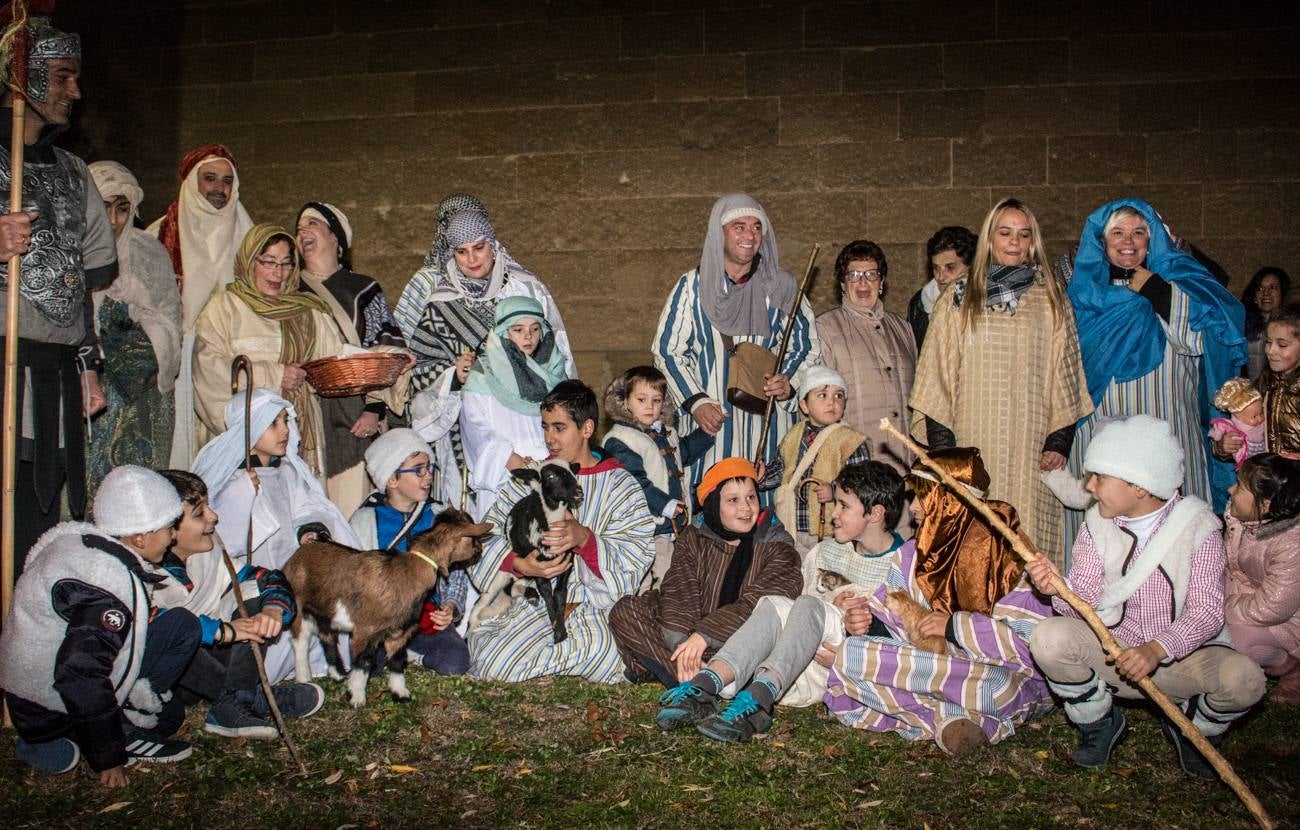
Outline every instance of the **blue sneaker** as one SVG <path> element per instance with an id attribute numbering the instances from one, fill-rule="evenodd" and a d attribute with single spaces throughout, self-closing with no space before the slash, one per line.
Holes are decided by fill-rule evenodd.
<path id="1" fill-rule="evenodd" d="M 771 716 L 748 691 L 741 691 L 723 711 L 705 718 L 697 724 L 697 731 L 711 739 L 726 742 L 744 742 L 750 740 L 754 735 L 765 733 L 770 729 L 772 722 Z"/>
<path id="2" fill-rule="evenodd" d="M 70 739 L 60 738 L 48 742 L 30 743 L 20 737 L 17 741 L 16 758 L 43 773 L 56 775 L 70 772 L 78 765 L 81 755 L 78 745 Z"/>
<path id="3" fill-rule="evenodd" d="M 655 718 L 656 725 L 663 730 L 670 730 L 697 724 L 717 712 L 717 698 L 705 692 L 689 682 L 683 682 L 663 693 L 659 699 L 660 709 Z"/>

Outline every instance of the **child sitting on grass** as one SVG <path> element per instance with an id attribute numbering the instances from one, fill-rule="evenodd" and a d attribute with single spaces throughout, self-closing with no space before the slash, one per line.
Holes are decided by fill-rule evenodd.
<path id="1" fill-rule="evenodd" d="M 761 473 L 759 490 L 776 489 L 775 502 L 777 517 L 794 537 L 799 551 L 804 556 L 816 542 L 829 505 L 833 500 L 831 483 L 845 465 L 870 460 L 870 442 L 863 434 L 842 423 L 846 402 L 846 384 L 842 376 L 827 366 L 814 366 L 806 371 L 803 382 L 804 393 L 797 406 L 806 418 L 789 429 L 781 440 L 776 458 Z M 806 495 L 811 483 L 815 483 L 817 504 L 811 504 Z"/>
<path id="2" fill-rule="evenodd" d="M 702 525 L 687 527 L 677 538 L 673 559 L 661 586 L 638 596 L 619 599 L 610 614 L 610 624 L 629 677 L 634 683 L 654 679 L 670 688 L 694 676 L 703 664 L 752 614 L 757 604 L 766 596 L 795 597 L 802 584 L 798 554 L 788 533 L 758 502 L 755 469 L 746 458 L 726 458 L 709 468 L 696 492 L 702 506 Z"/>
<path id="3" fill-rule="evenodd" d="M 1029 640 L 1033 656 L 1053 692 L 1062 700 L 1067 717 L 1080 731 L 1079 743 L 1071 758 L 1081 767 L 1104 767 L 1129 728 L 1123 713 L 1112 705 L 1113 695 L 1135 700 L 1143 696 L 1136 682 L 1147 677 L 1185 707 L 1186 714 L 1214 746 L 1220 744 L 1228 728 L 1262 697 L 1265 685 L 1264 672 L 1248 657 L 1232 649 L 1225 627 L 1224 577 L 1225 549 L 1218 518 L 1207 503 L 1177 492 L 1184 479 L 1182 449 L 1167 423 L 1144 414 L 1110 422 L 1097 432 L 1085 453 L 1084 468 L 1091 474 L 1085 487 L 1097 502 L 1085 513 L 1085 524 L 1073 548 L 1067 583 L 1084 601 L 1089 602 L 1125 649 L 1112 663 L 1092 630 L 1057 594 L 1052 582 L 1054 566 L 1041 555 L 1027 567 L 1036 589 L 1052 599 L 1059 616 L 1040 622 Z M 1218 774 L 1187 738 L 1165 720 L 1164 733 L 1175 745 L 1180 766 L 1188 775 L 1214 781 Z"/>
<path id="4" fill-rule="evenodd" d="M 656 722 L 662 730 L 694 725 L 704 735 L 718 741 L 742 742 L 769 730 L 775 705 L 788 692 L 794 695 L 793 705 L 809 705 L 822 697 L 827 677 L 827 665 L 813 662 L 820 650 L 828 661 L 844 638 L 846 620 L 861 616 L 866 598 L 886 576 L 895 552 L 904 542 L 892 529 L 900 518 L 905 499 L 903 479 L 886 463 L 869 461 L 845 466 L 836 481 L 838 489 L 832 523 L 834 538 L 815 545 L 804 564 L 804 592 L 796 599 L 771 595 L 762 599 L 749 617 L 698 673 L 661 695 Z M 722 709 L 719 697 L 743 684 L 743 689 Z M 833 580 L 841 585 L 829 590 L 825 586 Z"/>
<path id="5" fill-rule="evenodd" d="M 193 614 L 180 609 L 150 616 L 151 594 L 157 578 L 148 568 L 160 562 L 172 540 L 183 506 L 173 487 L 155 471 L 128 465 L 113 469 L 101 483 L 94 502 L 95 525 L 65 521 L 43 535 L 31 549 L 0 638 L 0 681 L 18 735 L 17 758 L 41 772 L 59 774 L 74 770 L 82 755 L 106 788 L 127 785 L 126 766 L 134 761 L 173 762 L 189 757 L 192 750 L 188 743 L 168 739 L 184 720 L 184 705 L 171 692 L 200 644 L 200 624 Z"/>
<path id="6" fill-rule="evenodd" d="M 602 442 L 605 452 L 616 459 L 638 480 L 656 522 L 654 564 L 642 586 L 643 592 L 659 586 L 670 566 L 674 538 L 692 522 L 684 470 L 704 455 L 716 439 L 700 426 L 681 439 L 674 428 L 677 408 L 667 394 L 667 381 L 662 372 L 651 366 L 635 366 L 610 383 L 605 396 L 606 413 L 614 423 Z"/>
<path id="7" fill-rule="evenodd" d="M 1287 704 L 1300 704 L 1300 501 L 1300 463 L 1271 453 L 1250 457 L 1238 472 L 1238 479 L 1231 492 L 1227 522 L 1227 578 L 1225 615 L 1234 646 L 1259 664 L 1267 674 L 1281 679 L 1270 700 Z"/>
<path id="8" fill-rule="evenodd" d="M 413 429 L 389 429 L 371 444 L 365 454 L 366 467 L 377 488 L 351 517 L 351 524 L 365 549 L 407 552 L 412 538 L 431 528 L 444 505 L 431 495 L 434 473 L 431 449 Z M 439 574 L 436 586 L 425 599 L 418 630 L 407 645 L 408 656 L 413 661 L 444 675 L 463 675 L 469 666 L 469 648 L 454 626 L 466 612 L 469 581 L 464 563 L 456 563 L 448 576 Z"/>
<path id="9" fill-rule="evenodd" d="M 199 476 L 185 471 L 165 470 L 160 474 L 174 487 L 183 504 L 183 512 L 176 524 L 176 537 L 156 570 L 166 577 L 153 591 L 154 606 L 163 609 L 183 608 L 199 618 L 203 642 L 179 684 L 212 702 L 204 723 L 204 730 L 220 736 L 272 740 L 278 737 L 250 648 L 238 644 L 248 642 L 264 651 L 292 621 L 297 609 L 292 589 L 280 571 L 244 564 L 237 573 L 249 617 L 239 616 L 231 580 L 215 530 L 219 519 L 208 503 L 206 487 Z M 313 683 L 279 683 L 271 689 L 282 715 L 289 719 L 306 717 L 318 711 L 326 698 L 322 689 Z"/>

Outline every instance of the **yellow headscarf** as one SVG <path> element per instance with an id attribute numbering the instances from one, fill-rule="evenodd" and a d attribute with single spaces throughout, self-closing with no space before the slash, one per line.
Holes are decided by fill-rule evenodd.
<path id="1" fill-rule="evenodd" d="M 301 364 L 313 358 L 316 345 L 316 324 L 311 312 L 318 311 L 328 316 L 330 312 L 324 301 L 312 294 L 299 293 L 299 272 L 293 236 L 280 226 L 264 223 L 253 226 L 246 234 L 237 252 L 235 262 L 235 279 L 226 289 L 238 297 L 257 315 L 280 323 L 282 344 L 280 362 L 284 364 Z M 296 263 L 283 284 L 282 293 L 276 297 L 263 294 L 256 286 L 254 276 L 255 261 L 273 242 L 286 240 Z M 315 450 L 318 433 L 308 385 L 304 384 L 293 390 L 281 390 L 282 395 L 293 403 L 298 413 L 303 441 L 303 454 L 307 459 L 314 456 L 308 451 Z"/>

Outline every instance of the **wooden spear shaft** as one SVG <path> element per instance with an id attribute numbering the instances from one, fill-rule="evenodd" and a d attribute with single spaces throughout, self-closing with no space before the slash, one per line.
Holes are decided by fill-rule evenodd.
<path id="1" fill-rule="evenodd" d="M 15 534 L 16 522 L 14 503 L 16 489 L 17 449 L 20 414 L 17 407 L 19 327 L 19 302 L 21 279 L 21 256 L 15 253 L 7 262 L 4 393 L 3 440 L 3 492 L 0 507 L 3 517 L 0 523 L 0 620 L 7 619 L 12 602 L 16 568 Z M 10 213 L 21 213 L 23 206 L 22 188 L 24 171 L 25 127 L 25 93 L 28 77 L 28 35 L 25 4 L 11 5 L 15 26 L 19 27 L 15 33 L 11 73 L 13 94 L 10 154 Z M 5 728 L 12 725 L 7 705 L 3 705 L 3 721 Z"/>
<path id="2" fill-rule="evenodd" d="M 820 249 L 820 244 L 814 244 L 797 294 L 794 299 L 789 318 L 785 327 L 776 357 L 775 370 L 779 374 L 788 347 L 795 321 L 799 314 L 802 301 L 809 289 L 815 261 Z M 775 405 L 775 397 L 768 396 L 758 445 L 753 462 L 756 469 L 762 462 Z"/>
<path id="3" fill-rule="evenodd" d="M 246 644 L 252 652 L 261 687 L 280 735 L 293 760 L 297 764 L 299 774 L 306 778 L 309 773 L 295 744 L 290 735 L 284 718 L 275 699 L 259 644 L 248 640 Z M 247 465 L 251 456 L 253 441 L 250 431 L 251 419 L 251 401 L 253 386 L 251 363 L 246 355 L 240 354 L 232 361 L 231 374 L 231 395 L 239 393 L 239 374 L 244 373 L 246 380 L 246 390 L 244 412 L 244 460 Z M 249 618 L 237 572 L 223 543 L 222 553 L 225 566 L 230 577 L 239 616 L 245 619 Z M 245 554 L 247 561 L 251 563 L 253 546 L 253 521 L 251 513 L 246 538 Z M 287 636 L 287 632 L 282 632 L 282 636 Z"/>
<path id="4" fill-rule="evenodd" d="M 1136 683 L 1203 755 L 1244 804 L 1260 826 L 1266 830 L 1273 830 L 1275 825 L 1263 806 L 1229 763 L 1172 700 L 1160 689 L 1148 675 Z M 1019 557 L 1028 565 L 1042 555 L 1030 549 L 985 502 L 976 497 L 931 459 L 921 447 L 895 428 L 887 418 L 881 418 L 880 427 L 900 440 L 960 498 L 983 516 L 987 522 L 1005 538 Z M 1061 575 L 1053 572 L 1052 585 L 1058 595 L 1087 623 L 1099 640 L 1106 654 L 1115 659 L 1125 650 L 1091 606 L 1072 590 Z"/>

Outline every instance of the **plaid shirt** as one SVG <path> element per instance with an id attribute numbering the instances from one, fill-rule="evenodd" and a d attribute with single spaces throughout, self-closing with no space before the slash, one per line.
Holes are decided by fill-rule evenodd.
<path id="1" fill-rule="evenodd" d="M 1192 560 L 1181 615 L 1173 616 L 1174 599 L 1172 584 L 1162 570 L 1157 569 L 1125 603 L 1121 621 L 1110 630 L 1124 646 L 1137 646 L 1153 640 L 1159 643 L 1168 654 L 1167 662 L 1184 658 L 1218 634 L 1225 624 L 1224 597 L 1226 552 L 1222 535 L 1213 532 L 1192 555 Z M 1086 524 L 1075 542 L 1067 581 L 1071 588 L 1094 607 L 1103 590 L 1105 581 L 1102 560 Z M 1060 614 L 1077 618 L 1078 614 L 1059 597 L 1053 597 L 1053 607 Z M 1152 534 L 1152 538 L 1162 528 L 1172 507 L 1181 499 L 1176 495 L 1167 505 Z M 1139 547 L 1132 556 L 1130 565 L 1142 556 L 1143 548 Z M 1124 518 L 1115 518 L 1114 523 L 1123 529 L 1128 527 Z"/>

